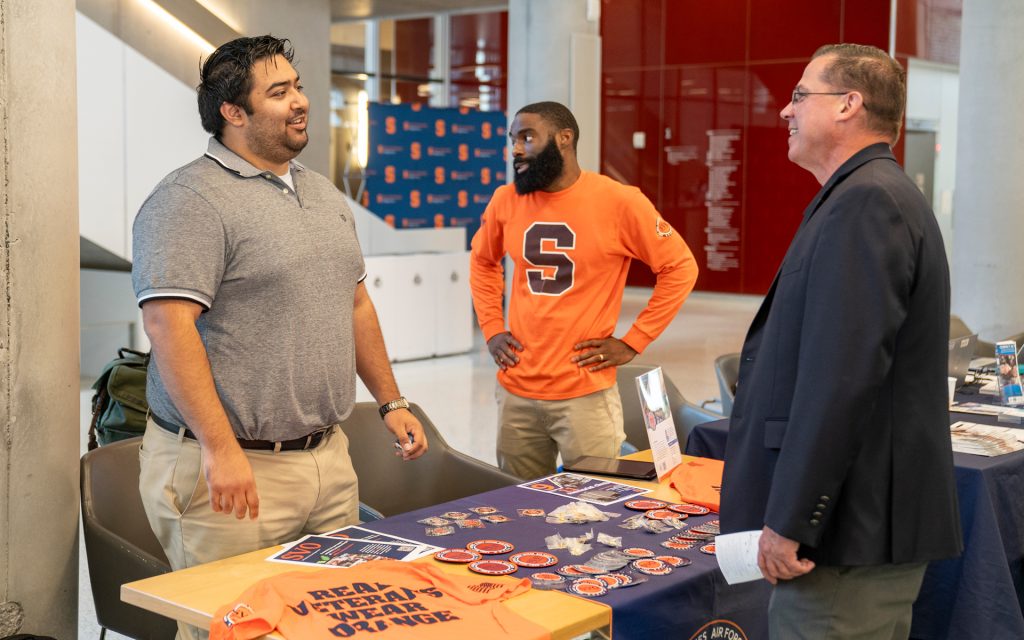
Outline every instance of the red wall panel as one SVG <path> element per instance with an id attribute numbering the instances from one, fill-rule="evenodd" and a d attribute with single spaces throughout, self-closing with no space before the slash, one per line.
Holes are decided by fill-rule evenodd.
<path id="1" fill-rule="evenodd" d="M 857 0 L 855 10 L 848 1 L 843 17 L 842 30 L 840 41 L 871 45 L 887 51 L 889 47 L 889 18 L 882 20 L 878 16 L 889 16 L 891 0 Z"/>
<path id="2" fill-rule="evenodd" d="M 820 187 L 813 175 L 788 160 L 788 127 L 778 113 L 789 103 L 791 91 L 803 73 L 805 61 L 786 63 L 764 63 L 750 66 L 751 93 L 763 95 L 761 100 L 752 102 L 750 109 L 745 180 L 746 187 L 745 212 L 743 234 L 746 240 L 742 257 L 745 292 L 766 292 L 802 218 L 803 211 Z"/>
<path id="3" fill-rule="evenodd" d="M 782 4 L 771 0 L 751 0 L 749 5 L 751 30 L 749 40 L 749 60 L 768 60 L 784 58 L 808 59 L 818 47 L 824 44 L 838 42 L 840 38 L 842 0 L 790 0 Z M 847 6 L 855 3 L 847 2 Z"/>
<path id="4" fill-rule="evenodd" d="M 747 35 L 747 0 L 716 0 L 712 3 L 705 0 L 671 0 L 666 4 L 665 21 L 665 65 L 723 63 L 741 63 L 745 60 Z"/>
<path id="5" fill-rule="evenodd" d="M 771 0 L 604 0 L 602 16 L 603 53 L 602 170 L 609 176 L 640 187 L 690 245 L 701 267 L 698 289 L 764 294 L 771 282 L 805 208 L 820 187 L 812 175 L 787 160 L 786 123 L 779 116 L 812 53 L 823 44 L 850 40 L 887 48 L 890 0 L 794 0 L 783 7 Z M 630 285 L 650 285 L 654 280 L 644 265 L 635 265 L 630 274 Z M 633 149 L 633 132 L 646 133 L 646 149 Z M 924 0 L 945 5 L 962 0 Z"/>
<path id="6" fill-rule="evenodd" d="M 662 45 L 663 31 L 656 26 L 664 23 L 664 0 L 603 0 L 601 15 L 602 53 L 602 63 L 605 69 L 656 66 L 662 65 Z"/>

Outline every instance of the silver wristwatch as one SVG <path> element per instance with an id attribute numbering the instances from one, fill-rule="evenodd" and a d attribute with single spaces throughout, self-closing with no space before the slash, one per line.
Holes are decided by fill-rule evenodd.
<path id="1" fill-rule="evenodd" d="M 397 409 L 407 409 L 411 406 L 406 398 L 400 396 L 400 397 L 384 404 L 379 407 L 379 412 L 382 419 L 388 413 Z"/>

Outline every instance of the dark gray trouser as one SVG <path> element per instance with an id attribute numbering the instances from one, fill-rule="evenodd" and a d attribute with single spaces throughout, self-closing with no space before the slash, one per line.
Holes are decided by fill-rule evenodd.
<path id="1" fill-rule="evenodd" d="M 809 573 L 793 580 L 779 582 L 773 590 L 769 606 L 769 627 L 771 640 L 906 640 L 910 633 L 913 605 L 920 589 L 927 563 L 858 567 L 840 567 L 818 566 Z"/>

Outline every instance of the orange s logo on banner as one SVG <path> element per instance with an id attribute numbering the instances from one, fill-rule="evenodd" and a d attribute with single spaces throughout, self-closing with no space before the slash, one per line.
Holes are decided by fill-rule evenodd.
<path id="1" fill-rule="evenodd" d="M 507 163 L 508 159 L 508 148 L 507 146 L 502 148 L 502 155 L 503 161 Z"/>
<path id="2" fill-rule="evenodd" d="M 461 161 L 467 161 L 469 158 L 469 149 L 468 144 L 460 144 L 458 147 L 458 159 Z"/>
<path id="3" fill-rule="evenodd" d="M 364 207 L 368 207 L 370 202 L 370 195 L 369 191 L 364 191 L 361 200 L 362 200 L 362 204 Z"/>
<path id="4" fill-rule="evenodd" d="M 386 224 L 393 228 L 395 227 L 395 216 L 392 214 L 387 214 L 384 216 L 384 220 Z"/>
<path id="5" fill-rule="evenodd" d="M 395 166 L 390 165 L 385 166 L 385 182 L 388 184 L 393 184 L 396 180 Z"/>
<path id="6" fill-rule="evenodd" d="M 419 190 L 410 190 L 410 206 L 413 208 L 419 208 L 421 204 L 421 195 Z"/>
<path id="7" fill-rule="evenodd" d="M 468 204 L 468 193 L 464 190 L 460 190 L 458 193 L 457 200 L 458 206 L 461 208 L 465 208 Z"/>
<path id="8" fill-rule="evenodd" d="M 396 118 L 392 116 L 385 117 L 385 130 L 388 135 L 392 135 L 396 133 Z"/>
<path id="9" fill-rule="evenodd" d="M 435 122 L 435 135 L 438 137 L 444 137 L 446 132 L 445 125 L 445 121 L 442 119 L 436 119 Z"/>
<path id="10" fill-rule="evenodd" d="M 445 171 L 444 167 L 439 166 L 435 168 L 434 172 L 435 184 L 444 184 L 445 180 Z"/>
<path id="11" fill-rule="evenodd" d="M 490 139 L 492 135 L 492 125 L 488 122 L 483 122 L 481 125 L 481 135 L 483 139 Z"/>
<path id="12" fill-rule="evenodd" d="M 417 160 L 421 158 L 422 154 L 422 148 L 420 142 L 412 142 L 410 145 L 410 155 L 411 159 Z"/>
<path id="13" fill-rule="evenodd" d="M 439 213 L 434 215 L 434 226 L 438 228 L 444 227 L 444 215 Z"/>
<path id="14" fill-rule="evenodd" d="M 480 171 L 480 180 L 481 184 L 486 185 L 490 184 L 491 180 L 491 173 L 490 169 L 486 167 L 482 167 Z"/>
<path id="15" fill-rule="evenodd" d="M 412 111 L 417 112 L 421 111 L 423 104 L 421 103 L 415 102 L 411 104 L 411 107 Z"/>

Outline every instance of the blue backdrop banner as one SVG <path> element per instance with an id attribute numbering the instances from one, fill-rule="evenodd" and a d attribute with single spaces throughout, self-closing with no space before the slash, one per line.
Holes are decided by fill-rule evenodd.
<path id="1" fill-rule="evenodd" d="M 433 108 L 420 104 L 384 104 L 370 103 L 369 108 L 369 147 L 362 204 L 397 229 L 431 227 L 466 227 L 468 244 L 480 223 L 480 218 L 494 190 L 505 182 L 507 154 L 505 114 L 501 112 L 484 112 L 460 108 Z"/>

